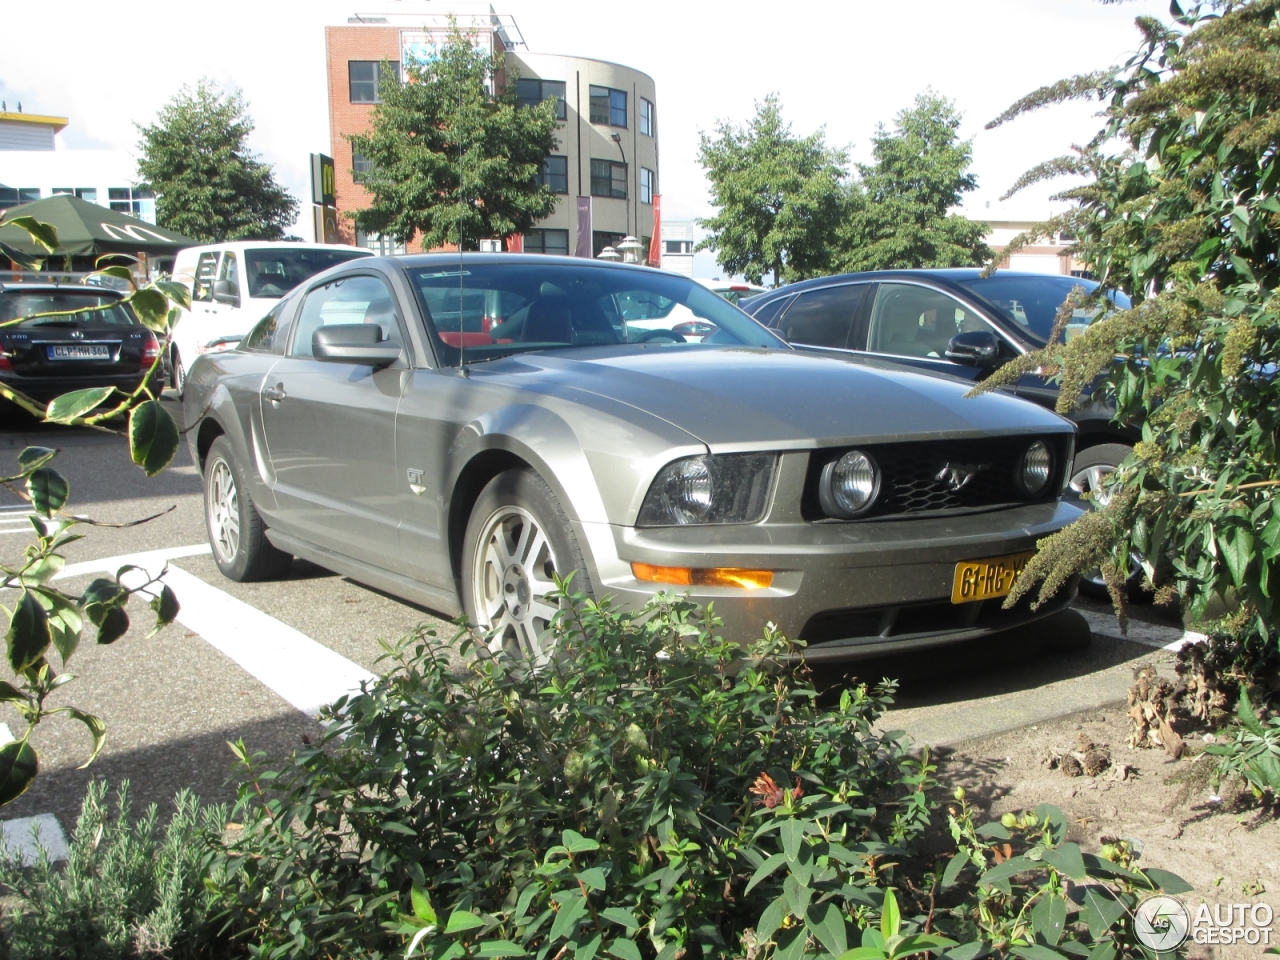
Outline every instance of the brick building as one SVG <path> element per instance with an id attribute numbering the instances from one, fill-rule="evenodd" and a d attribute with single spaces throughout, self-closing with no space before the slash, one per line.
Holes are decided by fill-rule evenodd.
<path id="1" fill-rule="evenodd" d="M 509 73 L 518 74 L 517 93 L 526 105 L 553 98 L 558 105 L 557 149 L 545 160 L 541 180 L 559 197 L 555 211 L 522 238 L 524 251 L 593 256 L 630 233 L 641 239 L 647 251 L 654 224 L 654 198 L 658 192 L 658 152 L 655 84 L 649 76 L 630 67 L 587 58 L 529 52 L 513 19 L 496 13 L 486 4 L 459 4 L 450 7 L 459 28 L 487 51 L 504 54 Z M 368 198 L 358 180 L 365 161 L 354 152 L 346 136 L 366 131 L 376 102 L 383 62 L 402 76 L 402 64 L 410 58 L 423 59 L 449 34 L 449 15 L 422 5 L 423 13 L 356 14 L 344 24 L 325 28 L 331 154 L 335 162 L 339 242 L 369 247 L 387 253 L 403 252 L 395 244 L 359 232 L 344 214 L 364 207 Z"/>

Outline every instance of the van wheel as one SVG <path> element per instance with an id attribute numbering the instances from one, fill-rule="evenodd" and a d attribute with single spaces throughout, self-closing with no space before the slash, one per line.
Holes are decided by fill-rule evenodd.
<path id="1" fill-rule="evenodd" d="M 206 524 L 214 561 L 222 574 L 233 581 L 242 582 L 278 579 L 288 571 L 293 558 L 271 544 L 265 535 L 266 527 L 252 502 L 241 470 L 232 453 L 231 445 L 224 435 L 213 441 L 206 459 L 204 500 Z"/>
<path id="2" fill-rule="evenodd" d="M 182 359 L 176 346 L 172 346 L 170 350 L 170 385 L 181 400 L 185 384 L 186 374 Z"/>
<path id="3" fill-rule="evenodd" d="M 572 573 L 571 592 L 591 594 L 591 586 L 581 551 L 567 516 L 547 483 L 530 468 L 508 470 L 494 478 L 482 491 L 472 511 L 465 535 L 462 586 L 464 610 L 472 626 L 488 636 L 490 650 L 543 663 L 552 654 L 551 638 L 547 633 L 561 603 L 550 595 L 555 591 L 554 574 L 566 579 Z"/>

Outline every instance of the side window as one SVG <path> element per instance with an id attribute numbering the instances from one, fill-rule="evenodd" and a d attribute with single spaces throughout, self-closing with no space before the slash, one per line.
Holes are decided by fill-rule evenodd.
<path id="1" fill-rule="evenodd" d="M 229 281 L 234 291 L 239 295 L 240 289 L 237 260 L 235 252 L 226 252 L 223 257 L 219 272 L 218 279 Z"/>
<path id="2" fill-rule="evenodd" d="M 212 288 L 217 267 L 218 255 L 216 251 L 200 253 L 196 268 L 192 292 L 193 300 L 208 301 L 212 299 Z"/>
<path id="3" fill-rule="evenodd" d="M 372 276 L 349 276 L 338 279 L 309 291 L 303 303 L 293 338 L 290 356 L 301 357 L 313 356 L 312 336 L 322 325 L 376 323 L 382 328 L 382 339 L 402 340 L 394 300 L 391 293 L 382 281 Z"/>
<path id="4" fill-rule="evenodd" d="M 851 329 L 867 290 L 865 283 L 827 288 L 800 294 L 785 313 L 778 325 L 779 332 L 792 344 L 834 348 L 847 348 Z"/>
<path id="5" fill-rule="evenodd" d="M 766 326 L 772 326 L 772 322 L 781 312 L 786 305 L 790 303 L 793 297 L 782 296 L 758 307 L 751 314 L 757 321 Z"/>
<path id="6" fill-rule="evenodd" d="M 288 327 L 287 318 L 292 312 L 293 301 L 287 301 L 276 305 L 265 317 L 256 324 L 240 343 L 240 349 L 257 353 L 282 353 L 284 340 Z"/>
<path id="7" fill-rule="evenodd" d="M 950 340 L 958 333 L 991 329 L 981 317 L 945 293 L 925 287 L 907 284 L 883 283 L 878 288 L 870 320 L 867 349 L 872 352 L 918 357 L 943 358 Z"/>

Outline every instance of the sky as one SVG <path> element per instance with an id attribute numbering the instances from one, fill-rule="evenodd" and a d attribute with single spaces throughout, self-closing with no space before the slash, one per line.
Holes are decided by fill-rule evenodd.
<path id="1" fill-rule="evenodd" d="M 718 121 L 746 122 L 760 99 L 775 91 L 796 135 L 824 128 L 828 144 L 848 148 L 854 161 L 870 159 L 870 137 L 927 88 L 953 99 L 964 118 L 961 135 L 972 140 L 978 190 L 965 200 L 971 212 L 993 205 L 1022 171 L 1087 139 L 1099 126 L 1093 103 L 1051 108 L 990 132 L 982 126 L 1021 95 L 1069 75 L 1121 63 L 1139 44 L 1133 21 L 1140 14 L 1168 17 L 1164 0 L 1104 4 L 1096 0 L 790 0 L 659 0 L 607 4 L 596 0 L 492 0 L 494 11 L 514 17 L 531 50 L 615 61 L 643 71 L 656 80 L 663 217 L 678 220 L 711 214 L 706 182 L 697 161 L 699 132 L 713 132 Z M 40 4 L 5 4 L 0 69 L 0 98 L 27 111 L 70 117 L 64 140 L 70 147 L 136 150 L 136 123 L 148 123 L 181 86 L 208 76 L 226 89 L 242 88 L 257 126 L 249 145 L 276 168 L 278 179 L 301 200 L 309 194 L 308 155 L 329 150 L 323 28 L 356 13 L 447 13 L 448 0 L 220 0 L 216 5 L 135 0 L 126 11 L 98 0 L 47 0 Z M 1048 188 L 1026 195 L 1015 204 L 1033 214 L 1048 214 Z M 717 269 L 710 255 L 699 255 L 698 275 L 713 276 Z"/>

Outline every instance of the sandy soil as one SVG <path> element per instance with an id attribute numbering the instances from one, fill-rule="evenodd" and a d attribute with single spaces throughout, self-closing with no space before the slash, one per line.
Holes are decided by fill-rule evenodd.
<path id="1" fill-rule="evenodd" d="M 1071 838 L 1096 853 L 1104 836 L 1139 839 L 1144 843 L 1140 865 L 1173 871 L 1195 888 L 1181 897 L 1194 916 L 1201 903 L 1224 910 L 1226 904 L 1268 904 L 1277 915 L 1271 926 L 1271 945 L 1280 944 L 1280 821 L 1260 813 L 1247 794 L 1241 797 L 1224 788 L 1221 801 L 1212 797 L 1209 779 L 1215 759 L 1203 753 L 1204 739 L 1189 740 L 1189 755 L 1174 761 L 1161 749 L 1131 749 L 1126 744 L 1130 724 L 1123 707 L 1080 714 L 972 742 L 938 753 L 939 777 L 949 792 L 957 785 L 965 786 L 971 801 L 997 818 L 1004 812 L 1030 809 L 1043 802 L 1059 805 L 1073 825 Z M 1109 749 L 1112 766 L 1097 775 L 1064 776 L 1062 761 L 1052 766 L 1048 758 L 1079 750 L 1081 739 Z M 1263 947 L 1242 944 L 1207 946 L 1189 943 L 1191 958 L 1260 957 Z M 1128 768 L 1123 779 L 1117 779 L 1120 764 Z"/>

